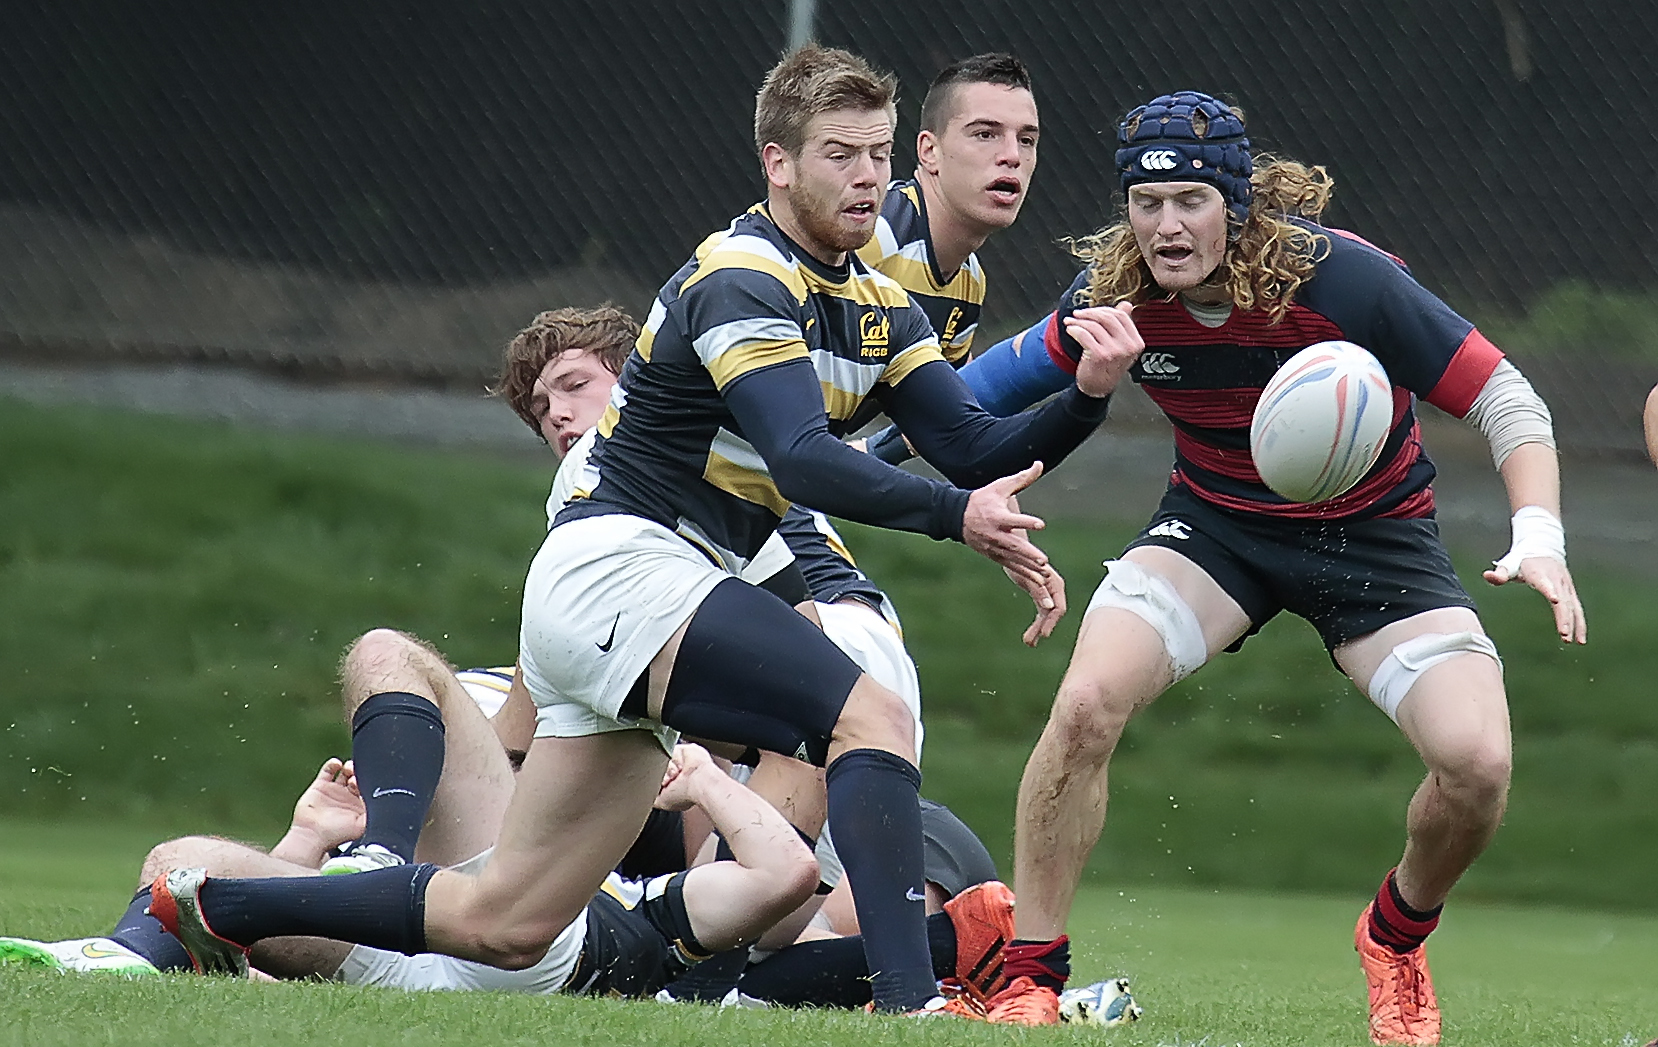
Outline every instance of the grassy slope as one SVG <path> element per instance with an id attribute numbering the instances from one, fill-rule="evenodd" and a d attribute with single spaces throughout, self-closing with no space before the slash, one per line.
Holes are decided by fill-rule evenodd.
<path id="1" fill-rule="evenodd" d="M 1361 983 L 1348 936 L 1360 898 L 1282 898 L 1244 892 L 1157 888 L 1084 891 L 1073 922 L 1079 980 L 1128 973 L 1148 1016 L 1139 1026 L 1106 1035 L 1079 1029 L 1027 1033 L 946 1023 L 905 1023 L 853 1014 L 717 1012 L 698 1007 L 475 995 L 409 995 L 322 985 L 260 986 L 178 976 L 164 983 L 112 983 L 0 968 L 0 1047 L 152 1043 L 173 1046 L 245 1042 L 250 1029 L 271 1043 L 519 1044 L 810 1045 L 1089 1043 L 1271 1047 L 1365 1045 Z M 1436 980 L 1446 1007 L 1446 1043 L 1466 1047 L 1529 1044 L 1639 1044 L 1658 1031 L 1650 1003 L 1650 973 L 1658 963 L 1658 919 L 1465 904 L 1449 914 L 1432 947 Z M 122 907 L 145 839 L 127 827 L 46 827 L 0 821 L 0 933 L 48 937 L 77 936 L 105 929 Z"/>
<path id="2" fill-rule="evenodd" d="M 404 628 L 437 642 L 459 664 L 495 664 L 513 655 L 521 574 L 540 533 L 545 471 L 467 456 L 237 431 L 215 425 L 0 402 L 0 680 L 0 795 L 12 814 L 134 818 L 148 829 L 270 828 L 319 760 L 344 744 L 332 697 L 334 660 L 353 635 L 378 624 Z M 1115 769 L 1112 821 L 1094 867 L 1112 883 L 1230 884 L 1273 889 L 1366 890 L 1396 856 L 1404 803 L 1420 769 L 1393 727 L 1335 674 L 1307 626 L 1284 619 L 1161 700 L 1132 728 Z M 1467 882 L 1467 895 L 1644 908 L 1654 904 L 1643 870 L 1657 861 L 1658 712 L 1646 698 L 1658 599 L 1644 585 L 1579 567 L 1595 633 L 1587 652 L 1559 651 L 1535 593 L 1486 589 L 1463 563 L 1507 662 L 1517 736 L 1517 779 L 1508 825 Z M 928 792 L 955 806 L 1005 854 L 1013 787 L 1069 652 L 1078 614 L 1035 653 L 1016 643 L 1027 613 L 1017 592 L 966 550 L 909 536 L 847 528 L 864 565 L 898 600 L 925 685 L 929 713 Z M 1042 541 L 1066 573 L 1079 611 L 1126 526 L 1055 522 Z"/>

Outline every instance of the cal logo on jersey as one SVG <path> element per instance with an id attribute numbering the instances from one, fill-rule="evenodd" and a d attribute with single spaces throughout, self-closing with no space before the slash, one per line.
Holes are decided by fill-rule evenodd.
<path id="1" fill-rule="evenodd" d="M 941 343 L 946 344 L 951 343 L 954 339 L 963 314 L 961 307 L 957 306 L 951 308 L 940 336 Z"/>
<path id="2" fill-rule="evenodd" d="M 890 320 L 884 312 L 870 310 L 862 313 L 859 320 L 860 356 L 865 358 L 874 357 L 884 357 L 888 351 L 890 339 Z"/>

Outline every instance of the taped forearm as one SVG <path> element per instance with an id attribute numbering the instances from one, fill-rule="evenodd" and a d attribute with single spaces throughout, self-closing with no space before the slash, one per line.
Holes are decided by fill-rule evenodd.
<path id="1" fill-rule="evenodd" d="M 1552 449 L 1556 448 L 1550 410 L 1522 373 L 1505 359 L 1498 364 L 1475 399 L 1465 419 L 1480 429 L 1489 442 L 1494 463 L 1499 469 L 1516 448 L 1528 443 L 1540 443 Z"/>
<path id="2" fill-rule="evenodd" d="M 1059 367 L 1049 355 L 1045 342 L 1045 332 L 1053 320 L 1051 316 L 1006 340 L 996 343 L 961 369 L 961 376 L 985 411 L 996 417 L 1006 417 L 1017 413 L 1074 384 L 1074 376 Z"/>

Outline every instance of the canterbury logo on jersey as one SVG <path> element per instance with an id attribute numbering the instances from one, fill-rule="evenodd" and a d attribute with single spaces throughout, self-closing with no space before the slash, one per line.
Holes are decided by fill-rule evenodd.
<path id="1" fill-rule="evenodd" d="M 1174 362 L 1172 353 L 1158 352 L 1143 354 L 1140 360 L 1142 372 L 1147 375 L 1164 376 L 1171 376 L 1178 375 L 1180 371 L 1179 365 Z"/>
<path id="2" fill-rule="evenodd" d="M 1176 152 L 1169 149 L 1151 149 L 1142 153 L 1139 159 L 1140 165 L 1144 171 L 1166 171 L 1173 170 L 1177 165 Z"/>
<path id="3" fill-rule="evenodd" d="M 1146 532 L 1148 537 L 1157 536 L 1167 537 L 1179 540 L 1187 540 L 1190 536 L 1190 527 L 1182 521 L 1176 520 L 1168 520 L 1151 528 Z"/>
<path id="4" fill-rule="evenodd" d="M 865 357 L 874 356 L 884 356 L 889 345 L 890 331 L 890 319 L 882 313 L 870 311 L 862 314 L 859 324 L 860 343 L 860 355 Z"/>

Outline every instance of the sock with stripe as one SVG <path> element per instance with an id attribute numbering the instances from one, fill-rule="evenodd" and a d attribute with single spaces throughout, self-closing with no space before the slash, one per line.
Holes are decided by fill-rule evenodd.
<path id="1" fill-rule="evenodd" d="M 1069 938 L 1063 935 L 1054 940 L 1040 941 L 1015 939 L 1004 948 L 1003 974 L 1010 981 L 1019 976 L 1029 977 L 1037 984 L 1058 992 L 1063 990 L 1070 973 Z"/>
<path id="2" fill-rule="evenodd" d="M 1369 935 L 1374 942 L 1402 954 L 1418 948 L 1437 926 L 1443 908 L 1443 904 L 1426 911 L 1416 910 L 1406 903 L 1396 885 L 1396 868 L 1387 874 L 1372 906 L 1369 924 Z"/>

